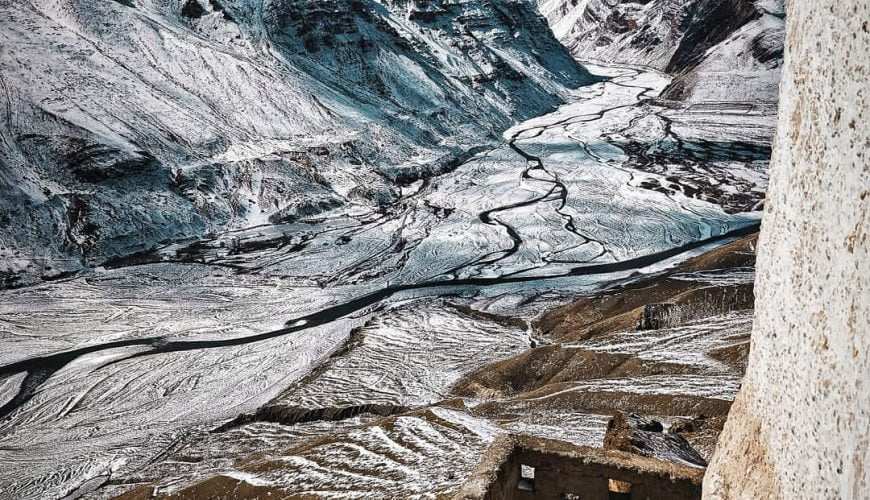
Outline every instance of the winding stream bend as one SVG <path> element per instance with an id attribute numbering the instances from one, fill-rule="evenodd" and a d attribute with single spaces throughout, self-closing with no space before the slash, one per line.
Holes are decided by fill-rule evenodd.
<path id="1" fill-rule="evenodd" d="M 124 435 L 87 441 L 127 422 L 142 435 L 228 417 L 221 401 L 254 373 L 263 378 L 261 385 L 246 390 L 241 409 L 252 409 L 307 372 L 346 337 L 346 331 L 331 337 L 320 332 L 348 328 L 338 321 L 364 315 L 407 296 L 437 298 L 514 285 L 514 293 L 532 295 L 560 280 L 591 276 L 603 284 L 688 255 L 697 250 L 758 231 L 757 216 L 729 215 L 718 206 L 674 192 L 657 192 L 638 185 L 638 179 L 651 175 L 631 168 L 626 138 L 645 122 L 660 123 L 658 141 L 672 141 L 675 133 L 661 109 L 644 106 L 668 81 L 663 75 L 633 68 L 597 68 L 609 79 L 578 91 L 575 100 L 552 114 L 533 119 L 506 132 L 505 145 L 477 156 L 408 197 L 393 211 L 342 226 L 325 224 L 300 238 L 303 243 L 287 241 L 273 252 L 257 250 L 248 256 L 249 264 L 220 267 L 267 278 L 272 269 L 291 270 L 297 275 L 314 274 L 310 266 L 326 246 L 338 254 L 356 252 L 340 273 L 327 267 L 323 276 L 364 276 L 374 268 L 373 278 L 291 290 L 285 299 L 274 301 L 276 311 L 294 301 L 304 304 L 308 295 L 318 295 L 320 305 L 296 307 L 283 326 L 248 334 L 203 339 L 194 334 L 129 335 L 96 342 L 84 336 L 71 348 L 47 350 L 0 366 L 0 419 L 0 449 L 13 450 L 11 460 L 31 460 L 35 452 L 23 444 L 34 434 L 68 425 L 91 429 L 79 438 L 93 444 L 94 453 L 81 455 L 77 438 L 66 440 L 66 460 L 102 470 L 117 460 L 108 450 L 122 445 Z M 122 396 L 154 370 L 183 371 L 188 394 L 178 394 L 177 383 L 132 406 Z M 305 366 L 281 367 L 292 353 L 281 353 L 282 343 L 266 343 L 277 338 L 305 352 L 305 342 L 320 343 Z M 211 406 L 185 420 L 173 414 L 178 406 L 188 404 L 190 393 Z M 275 362 L 237 361 L 257 345 L 267 344 Z M 168 421 L 151 426 L 132 425 L 143 407 Z M 252 286 L 253 297 L 237 314 L 260 307 L 265 287 Z M 48 290 L 52 304 L 63 301 L 65 287 L 81 285 L 75 280 Z M 452 216 L 434 218 L 427 215 L 433 206 L 454 203 Z M 138 444 L 142 460 L 159 451 L 161 443 Z M 225 378 L 209 384 L 207 371 L 226 366 Z M 437 253 L 451 235 L 456 235 L 453 252 Z M 114 316 L 112 320 L 135 324 L 137 317 Z M 142 265 L 134 273 L 149 273 L 149 265 Z M 129 276 L 124 268 L 105 272 Z M 216 257 L 212 263 L 225 264 L 228 257 Z M 81 479 L 82 472 L 69 472 L 70 477 Z M 104 415 L 110 415 L 118 422 L 106 423 Z M 257 370 L 279 372 L 265 377 Z M 190 266 L 182 260 L 173 265 Z"/>

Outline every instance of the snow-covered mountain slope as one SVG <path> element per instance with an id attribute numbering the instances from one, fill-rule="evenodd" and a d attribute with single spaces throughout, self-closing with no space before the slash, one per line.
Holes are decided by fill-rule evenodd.
<path id="1" fill-rule="evenodd" d="M 229 228 L 287 221 L 354 204 L 376 205 L 397 199 L 396 184 L 449 167 L 466 151 L 495 140 L 512 123 L 541 113 L 562 102 L 567 91 L 592 80 L 553 37 L 531 2 L 525 0 L 469 1 L 431 0 L 55 0 L 1 1 L 0 6 L 0 101 L 0 286 L 14 286 L 54 277 L 152 248 L 159 242 L 179 240 Z"/>
<path id="2" fill-rule="evenodd" d="M 548 19 L 554 32 L 578 59 L 645 66 L 668 72 L 676 77 L 671 86 L 663 92 L 661 98 L 683 101 L 776 101 L 785 31 L 783 0 L 660 0 L 609 2 L 604 0 L 539 0 L 539 10 Z"/>
<path id="3" fill-rule="evenodd" d="M 685 28 L 680 21 L 692 0 L 653 0 L 647 3 L 609 2 L 605 0 L 539 0 L 539 9 L 551 24 L 554 34 L 566 44 L 578 58 L 647 66 L 663 71 L 672 57 Z"/>

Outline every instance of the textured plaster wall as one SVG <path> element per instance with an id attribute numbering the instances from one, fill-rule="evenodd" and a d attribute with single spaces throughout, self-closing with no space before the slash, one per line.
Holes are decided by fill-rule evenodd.
<path id="1" fill-rule="evenodd" d="M 704 483 L 704 498 L 870 498 L 870 265 L 867 236 L 870 231 L 870 119 L 870 3 L 866 0 L 791 0 L 788 7 L 788 29 L 780 111 L 766 212 L 759 243 L 756 314 L 748 371 Z"/>

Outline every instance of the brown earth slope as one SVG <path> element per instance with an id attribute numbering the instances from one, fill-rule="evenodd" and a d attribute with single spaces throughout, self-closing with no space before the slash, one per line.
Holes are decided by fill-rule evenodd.
<path id="1" fill-rule="evenodd" d="M 534 327 L 553 344 L 530 350 L 511 358 L 490 364 L 466 376 L 454 386 L 456 395 L 489 398 L 500 396 L 530 397 L 558 389 L 568 382 L 591 379 L 640 377 L 653 375 L 700 374 L 704 370 L 694 365 L 654 361 L 629 355 L 587 350 L 580 345 L 565 345 L 612 333 L 636 329 L 648 304 L 659 303 L 675 304 L 681 313 L 675 326 L 703 318 L 752 308 L 754 299 L 752 283 L 723 284 L 679 279 L 690 273 L 700 273 L 753 266 L 756 236 L 751 236 L 688 260 L 667 273 L 621 289 L 581 299 L 550 311 L 534 322 Z M 739 343 L 717 348 L 710 352 L 710 356 L 738 369 L 748 349 L 748 338 Z"/>
<path id="2" fill-rule="evenodd" d="M 548 312 L 534 322 L 535 329 L 557 342 L 579 341 L 598 335 L 634 328 L 647 304 L 666 302 L 675 303 L 684 310 L 686 320 L 706 317 L 728 311 L 752 308 L 754 299 L 751 283 L 725 286 L 673 279 L 683 273 L 698 273 L 753 266 L 755 261 L 756 234 L 687 260 L 668 273 L 625 288 L 581 299 Z"/>
<path id="3" fill-rule="evenodd" d="M 302 419 L 290 409 L 267 418 L 241 419 L 202 438 L 123 484 L 114 485 L 123 498 L 312 498 L 329 494 L 353 496 L 365 491 L 374 496 L 394 498 L 429 493 L 447 497 L 458 489 L 495 437 L 504 433 L 551 438 L 575 445 L 602 447 L 608 419 L 618 411 L 653 416 L 671 428 L 667 434 L 653 436 L 660 441 L 689 442 L 684 454 L 695 451 L 706 462 L 709 458 L 743 371 L 753 297 L 752 285 L 755 237 L 749 237 L 702 254 L 656 275 L 547 311 L 533 323 L 541 346 L 485 364 L 445 389 L 447 400 L 415 407 L 405 405 L 383 413 L 359 406 L 360 414 L 306 413 Z M 514 330 L 493 327 L 486 349 L 491 349 L 497 337 L 523 330 L 526 321 L 508 319 L 456 305 L 457 313 L 509 326 Z M 357 332 L 343 349 L 302 385 L 312 384 L 365 345 L 365 336 Z M 184 467 L 196 468 L 196 457 L 220 447 L 232 447 L 217 463 L 221 467 L 184 474 Z M 638 329 L 648 304 L 670 304 L 665 324 L 649 323 Z M 673 446 L 643 449 L 651 458 L 672 459 Z M 181 479 L 166 484 L 160 479 L 167 470 Z M 236 438 L 260 444 L 237 446 Z M 370 345 L 376 355 L 382 347 Z"/>

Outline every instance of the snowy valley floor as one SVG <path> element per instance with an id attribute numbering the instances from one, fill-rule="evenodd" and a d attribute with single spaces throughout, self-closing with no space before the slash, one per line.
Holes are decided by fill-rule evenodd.
<path id="1" fill-rule="evenodd" d="M 664 419 L 726 410 L 739 385 L 740 365 L 708 356 L 746 342 L 752 311 L 711 311 L 707 318 L 651 333 L 630 327 L 594 330 L 588 335 L 568 335 L 544 315 L 587 295 L 618 288 L 645 287 L 649 278 L 733 288 L 753 282 L 752 265 L 676 267 L 685 261 L 750 234 L 759 221 L 776 106 L 764 103 L 723 103 L 674 108 L 656 104 L 655 97 L 669 81 L 664 75 L 630 68 L 589 66 L 610 80 L 578 89 L 569 104 L 506 131 L 505 145 L 479 154 L 449 173 L 404 187 L 402 200 L 380 211 L 351 206 L 290 225 L 256 227 L 161 249 L 86 275 L 0 294 L 0 498 L 50 498 L 75 493 L 102 498 L 133 490 L 166 494 L 222 482 L 275 491 L 340 497 L 434 495 L 455 490 L 489 443 L 502 431 L 523 432 L 599 446 L 614 398 L 649 414 L 673 402 L 674 411 L 657 414 Z M 592 354 L 605 353 L 615 369 L 631 358 L 644 369 L 547 379 L 547 383 L 500 385 L 485 370 L 501 360 L 531 372 L 534 365 L 509 359 L 554 351 L 583 351 L 593 365 L 606 363 Z M 568 363 L 561 352 L 539 363 Z M 736 253 L 751 253 L 746 239 Z"/>

